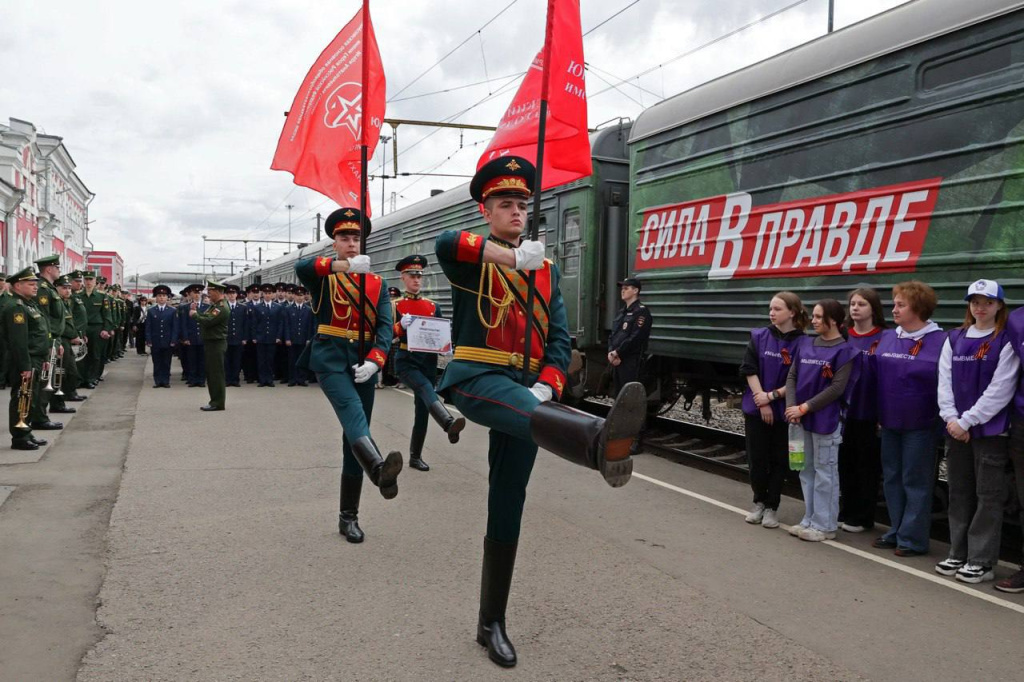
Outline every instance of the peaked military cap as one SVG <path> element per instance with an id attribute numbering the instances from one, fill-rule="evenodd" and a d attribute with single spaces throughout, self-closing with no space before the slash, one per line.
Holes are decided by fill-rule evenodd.
<path id="1" fill-rule="evenodd" d="M 95 272 L 90 270 L 91 271 L 86 271 L 82 274 L 83 279 L 89 280 L 90 279 L 94 280 L 98 278 Z"/>
<path id="2" fill-rule="evenodd" d="M 52 254 L 50 255 L 44 256 L 34 261 L 40 269 L 43 267 L 52 265 L 55 266 L 59 266 L 59 262 L 60 258 L 59 254 Z"/>
<path id="3" fill-rule="evenodd" d="M 295 293 L 300 295 L 304 295 L 308 293 L 308 290 L 303 286 L 297 286 L 295 289 Z"/>
<path id="4" fill-rule="evenodd" d="M 494 159 L 486 164 L 477 171 L 470 183 L 470 192 L 473 199 L 481 204 L 489 197 L 507 196 L 529 198 L 533 192 L 536 172 L 533 164 L 524 158 L 516 156 L 505 156 Z"/>
<path id="5" fill-rule="evenodd" d="M 7 281 L 12 284 L 27 281 L 38 281 L 39 278 L 35 270 L 32 267 L 28 267 L 11 275 L 7 279 Z"/>
<path id="6" fill-rule="evenodd" d="M 245 288 L 246 293 L 259 292 L 261 287 L 257 284 L 253 283 L 248 286 Z"/>
<path id="7" fill-rule="evenodd" d="M 274 293 L 276 290 L 275 285 L 270 283 L 267 283 L 260 285 L 260 291 L 266 293 Z"/>
<path id="8" fill-rule="evenodd" d="M 224 283 L 212 280 L 207 280 L 206 289 L 215 289 L 220 291 L 224 291 L 227 285 L 224 284 Z"/>
<path id="9" fill-rule="evenodd" d="M 102 276 L 101 276 L 97 278 L 97 282 L 100 284 L 106 284 L 108 281 L 106 277 Z"/>
<path id="10" fill-rule="evenodd" d="M 169 296 L 171 296 L 172 292 L 169 286 L 165 285 L 158 285 L 153 288 L 153 295 L 156 296 L 162 294 Z"/>
<path id="11" fill-rule="evenodd" d="M 388 293 L 391 298 L 398 298 L 401 294 L 400 290 L 396 287 L 388 287 Z"/>
<path id="12" fill-rule="evenodd" d="M 336 232 L 356 232 L 358 235 L 360 228 L 360 219 L 361 213 L 359 209 L 348 207 L 342 207 L 332 212 L 326 220 L 324 229 L 328 237 L 333 239 Z M 368 235 L 371 230 L 371 223 L 369 217 L 366 217 L 366 234 Z"/>
<path id="13" fill-rule="evenodd" d="M 54 284 L 56 286 L 71 286 L 71 281 L 68 275 L 62 275 L 55 279 Z"/>
<path id="14" fill-rule="evenodd" d="M 235 284 L 229 284 L 225 287 L 226 293 L 233 293 L 237 294 L 241 292 L 241 290 L 239 286 Z"/>
<path id="15" fill-rule="evenodd" d="M 82 280 L 84 277 L 84 272 L 80 270 L 74 270 L 69 276 L 74 280 Z"/>
<path id="16" fill-rule="evenodd" d="M 421 272 L 427 266 L 427 257 L 418 254 L 414 254 L 405 257 L 396 264 L 395 269 L 399 272 Z"/>

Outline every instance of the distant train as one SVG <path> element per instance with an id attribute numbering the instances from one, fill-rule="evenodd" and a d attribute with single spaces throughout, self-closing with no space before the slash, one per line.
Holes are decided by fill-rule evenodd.
<path id="1" fill-rule="evenodd" d="M 751 328 L 767 324 L 767 303 L 775 291 L 788 288 L 810 303 L 827 295 L 842 300 L 850 289 L 867 284 L 886 292 L 895 282 L 914 277 L 933 284 L 942 299 L 936 321 L 948 327 L 962 320 L 962 291 L 979 276 L 1000 280 L 1013 304 L 1024 297 L 1024 0 L 916 0 L 683 93 L 645 110 L 635 122 L 608 126 L 591 135 L 594 176 L 543 193 L 539 231 L 563 274 L 562 287 L 576 353 L 571 394 L 577 398 L 594 389 L 604 366 L 607 334 L 619 304 L 616 282 L 629 272 L 643 280 L 643 300 L 655 314 L 645 374 L 653 400 L 663 407 L 680 398 L 739 389 L 737 368 Z M 375 220 L 367 245 L 375 270 L 386 277 L 397 260 L 415 251 L 433 255 L 434 238 L 445 229 L 485 229 L 465 184 Z M 232 281 L 294 281 L 294 260 L 330 251 L 331 242 L 326 239 L 234 277 Z M 426 293 L 447 307 L 451 290 L 436 264 L 425 283 Z"/>

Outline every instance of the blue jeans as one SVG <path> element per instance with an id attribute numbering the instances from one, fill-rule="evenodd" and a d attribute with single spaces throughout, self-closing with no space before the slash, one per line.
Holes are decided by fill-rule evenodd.
<path id="1" fill-rule="evenodd" d="M 799 476 L 805 502 L 805 515 L 800 525 L 826 532 L 835 532 L 838 527 L 839 499 L 840 494 L 838 464 L 838 453 L 842 438 L 842 427 L 840 424 L 832 434 L 820 434 L 805 430 L 805 468 L 801 471 Z"/>
<path id="2" fill-rule="evenodd" d="M 899 547 L 927 553 L 929 544 L 936 451 L 937 428 L 905 431 L 883 428 L 881 434 L 881 455 L 883 474 L 883 489 L 892 527 L 883 537 L 886 541 L 895 541 Z"/>

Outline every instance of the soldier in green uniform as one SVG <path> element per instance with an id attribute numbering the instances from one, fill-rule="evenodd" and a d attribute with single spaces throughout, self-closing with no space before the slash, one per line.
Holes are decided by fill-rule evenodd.
<path id="1" fill-rule="evenodd" d="M 518 658 L 505 630 L 505 618 L 527 486 L 539 446 L 573 463 L 599 471 L 613 488 L 627 483 L 632 471 L 630 450 L 643 423 L 646 395 L 640 383 L 625 386 L 604 420 L 554 402 L 565 388 L 571 345 L 565 309 L 559 289 L 560 274 L 555 264 L 545 259 L 543 243 L 521 239 L 535 176 L 533 165 L 522 157 L 505 156 L 486 163 L 469 184 L 472 197 L 481 204 L 489 230 L 487 238 L 468 231 L 447 231 L 438 236 L 435 249 L 441 266 L 452 285 L 454 359 L 448 366 L 438 391 L 446 392 L 466 418 L 490 428 L 488 517 L 485 535 L 477 642 L 487 648 L 489 659 L 504 667 L 514 666 Z M 535 297 L 532 309 L 527 311 L 529 271 L 535 272 Z M 525 359 L 527 324 L 532 327 L 528 366 Z M 524 370 L 530 387 L 522 384 Z"/>
<path id="2" fill-rule="evenodd" d="M 84 387 L 95 389 L 101 377 L 103 369 L 103 360 L 109 335 L 110 319 L 109 300 L 98 286 L 96 272 L 89 271 L 84 274 L 84 292 L 81 297 L 86 307 L 87 315 L 87 337 L 89 349 L 85 370 L 83 374 Z"/>
<path id="3" fill-rule="evenodd" d="M 59 276 L 59 255 L 54 254 L 35 260 L 39 274 L 38 291 L 36 299 L 37 308 L 47 317 L 52 343 L 61 348 L 66 320 L 66 311 L 63 300 L 54 284 Z M 47 413 L 58 414 L 76 412 L 75 408 L 70 407 L 65 404 L 62 396 L 44 390 L 41 395 L 41 403 L 38 410 L 33 415 L 33 428 L 40 428 L 40 424 L 48 422 Z"/>
<path id="4" fill-rule="evenodd" d="M 38 277 L 30 266 L 7 279 L 12 285 L 13 293 L 12 302 L 5 307 L 2 315 L 4 334 L 9 350 L 9 373 L 8 380 L 11 385 L 11 397 L 9 407 L 9 428 L 12 439 L 12 449 L 23 450 L 36 450 L 47 442 L 33 436 L 31 427 L 17 427 L 20 417 L 18 407 L 23 380 L 32 378 L 32 403 L 36 402 L 42 385 L 39 379 L 45 359 L 50 352 L 51 342 L 47 319 L 36 307 L 35 300 L 38 289 Z"/>
<path id="5" fill-rule="evenodd" d="M 0 389 L 5 389 L 8 387 L 7 382 L 7 358 L 8 354 L 6 341 L 3 337 L 3 331 L 0 327 Z M 5 307 L 11 302 L 11 295 L 8 289 L 7 278 L 5 273 L 0 273 L 0 317 Z"/>
<path id="6" fill-rule="evenodd" d="M 190 307 L 189 315 L 196 319 L 203 342 L 206 372 L 206 381 L 210 398 L 209 404 L 200 408 L 203 411 L 225 411 L 226 383 L 224 361 L 227 348 L 228 325 L 231 314 L 231 310 L 224 298 L 226 286 L 221 282 L 207 281 L 210 303 L 204 311 L 199 312 L 197 303 L 193 302 Z"/>
<path id="7" fill-rule="evenodd" d="M 325 224 L 326 234 L 333 239 L 336 258 L 325 256 L 303 259 L 295 264 L 296 275 L 312 294 L 312 308 L 317 324 L 312 344 L 305 346 L 296 366 L 316 372 L 318 384 L 331 404 L 343 429 L 343 461 L 340 492 L 339 531 L 351 543 L 363 542 L 364 535 L 358 524 L 358 511 L 364 470 L 386 500 L 397 496 L 397 478 L 403 465 L 401 452 L 391 451 L 384 459 L 371 437 L 369 427 L 375 393 L 375 383 L 370 379 L 386 362 L 393 335 L 390 299 L 383 278 L 370 272 L 370 257 L 359 254 L 361 221 L 360 210 L 343 207 L 331 213 Z M 362 321 L 360 283 L 365 287 L 366 301 L 365 326 Z M 363 325 L 367 329 L 363 338 L 367 352 L 364 358 L 359 357 L 360 336 Z M 366 231 L 370 230 L 370 220 L 366 219 Z"/>
<path id="8" fill-rule="evenodd" d="M 84 273 L 80 270 L 76 270 L 71 275 L 71 291 L 70 304 L 73 310 L 74 324 L 78 337 L 86 348 L 86 357 L 76 363 L 79 375 L 79 382 L 65 398 L 69 401 L 85 401 L 87 397 L 77 393 L 77 389 L 83 387 L 86 382 L 86 366 L 89 349 L 87 343 L 88 321 L 88 314 L 86 305 L 84 301 Z"/>
<path id="9" fill-rule="evenodd" d="M 74 346 L 82 345 L 82 341 L 75 323 L 71 293 L 71 280 L 65 275 L 58 278 L 54 283 L 65 309 L 65 315 L 63 331 L 60 338 L 63 349 L 62 364 L 64 375 L 62 379 L 62 390 L 66 401 L 80 399 L 76 392 L 81 380 L 73 350 Z"/>

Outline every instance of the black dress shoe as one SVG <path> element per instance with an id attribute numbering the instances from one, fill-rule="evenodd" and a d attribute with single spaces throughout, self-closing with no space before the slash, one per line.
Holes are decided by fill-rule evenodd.
<path id="1" fill-rule="evenodd" d="M 12 441 L 11 449 L 18 450 L 24 450 L 29 451 L 38 450 L 39 446 L 32 442 L 23 440 L 16 441 Z"/>
<path id="2" fill-rule="evenodd" d="M 48 444 L 48 440 L 44 439 L 37 438 L 33 436 L 29 436 L 28 441 L 38 446 L 44 446 Z"/>
<path id="3" fill-rule="evenodd" d="M 200 407 L 200 410 L 205 412 L 214 411 L 223 411 L 226 409 L 222 407 L 215 407 L 211 405 L 205 405 Z"/>
<path id="4" fill-rule="evenodd" d="M 63 407 L 52 407 L 49 409 L 50 413 L 65 414 L 72 414 L 77 412 L 76 408 L 65 406 Z"/>
<path id="5" fill-rule="evenodd" d="M 84 401 L 88 398 L 82 395 L 74 394 L 75 395 L 66 396 L 64 401 L 80 402 Z"/>
<path id="6" fill-rule="evenodd" d="M 88 383 L 83 387 L 88 389 L 93 390 L 97 388 L 97 383 L 95 382 L 90 382 Z"/>
<path id="7" fill-rule="evenodd" d="M 418 458 L 410 458 L 409 463 L 409 467 L 425 472 L 430 470 L 430 467 L 422 459 Z"/>
<path id="8" fill-rule="evenodd" d="M 46 421 L 41 423 L 34 423 L 29 426 L 33 430 L 58 430 L 63 429 L 63 423 L 59 422 Z"/>
<path id="9" fill-rule="evenodd" d="M 304 387 L 308 387 L 309 384 L 306 382 L 300 382 L 299 381 L 298 386 Z"/>

